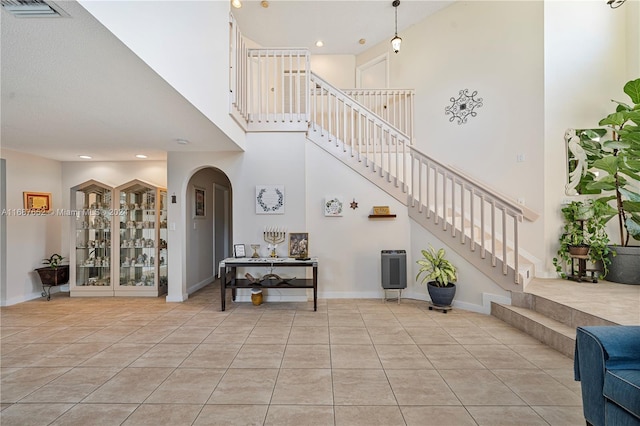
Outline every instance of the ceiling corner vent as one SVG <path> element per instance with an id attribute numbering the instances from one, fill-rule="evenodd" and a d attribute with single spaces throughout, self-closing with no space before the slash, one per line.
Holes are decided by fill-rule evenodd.
<path id="1" fill-rule="evenodd" d="M 58 6 L 51 2 L 47 2 L 43 0 L 1 0 L 1 4 L 3 8 L 14 16 L 18 18 L 66 17 L 70 16 Z"/>

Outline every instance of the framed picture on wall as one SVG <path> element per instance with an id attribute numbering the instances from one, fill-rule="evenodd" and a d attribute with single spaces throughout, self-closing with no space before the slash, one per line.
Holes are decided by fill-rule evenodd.
<path id="1" fill-rule="evenodd" d="M 28 212 L 40 212 L 45 213 L 51 211 L 51 193 L 35 192 L 23 192 L 24 204 L 24 209 Z"/>
<path id="2" fill-rule="evenodd" d="M 206 189 L 198 187 L 194 187 L 194 218 L 204 218 L 206 214 Z"/>
<path id="3" fill-rule="evenodd" d="M 255 202 L 256 214 L 284 214 L 285 202 L 285 190 L 284 185 L 260 185 L 256 187 L 256 193 Z"/>

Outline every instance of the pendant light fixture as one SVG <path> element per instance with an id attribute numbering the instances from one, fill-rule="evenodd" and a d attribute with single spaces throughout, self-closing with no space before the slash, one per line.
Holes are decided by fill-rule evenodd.
<path id="1" fill-rule="evenodd" d="M 397 25 L 397 9 L 400 4 L 400 0 L 394 0 L 392 4 L 395 10 L 395 35 L 391 40 L 391 44 L 393 49 L 396 54 L 399 52 L 402 40 L 403 39 L 398 36 Z"/>

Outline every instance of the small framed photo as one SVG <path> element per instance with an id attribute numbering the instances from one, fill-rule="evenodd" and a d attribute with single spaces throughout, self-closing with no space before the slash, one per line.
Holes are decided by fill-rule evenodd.
<path id="1" fill-rule="evenodd" d="M 309 249 L 309 233 L 290 233 L 289 244 L 289 257 L 294 258 L 304 258 L 308 257 Z"/>
<path id="2" fill-rule="evenodd" d="M 234 244 L 234 257 L 237 258 L 242 258 L 246 257 L 245 246 L 244 244 Z"/>
<path id="3" fill-rule="evenodd" d="M 35 192 L 23 192 L 24 204 L 24 209 L 28 212 L 49 212 L 51 209 L 51 193 Z"/>
<path id="4" fill-rule="evenodd" d="M 194 218 L 204 218 L 206 214 L 206 191 L 204 188 L 194 187 Z"/>

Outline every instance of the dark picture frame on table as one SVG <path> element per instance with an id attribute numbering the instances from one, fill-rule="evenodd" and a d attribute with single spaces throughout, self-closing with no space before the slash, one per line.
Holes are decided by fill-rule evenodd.
<path id="1" fill-rule="evenodd" d="M 237 258 L 242 258 L 246 257 L 245 245 L 243 244 L 234 244 L 234 257 Z"/>
<path id="2" fill-rule="evenodd" d="M 293 258 L 308 257 L 309 249 L 309 233 L 306 232 L 302 233 L 289 233 L 289 257 Z"/>

